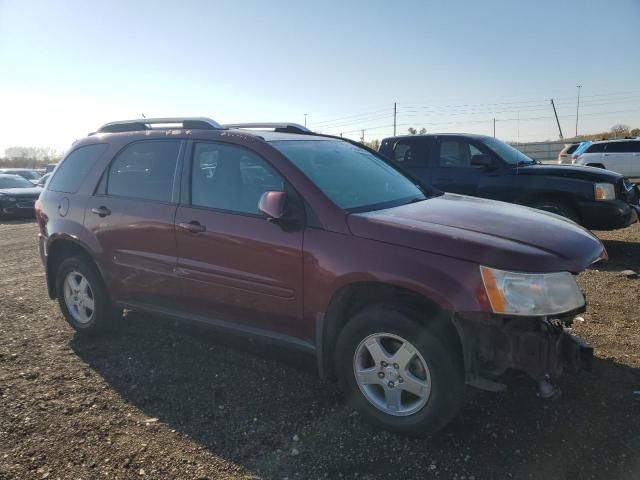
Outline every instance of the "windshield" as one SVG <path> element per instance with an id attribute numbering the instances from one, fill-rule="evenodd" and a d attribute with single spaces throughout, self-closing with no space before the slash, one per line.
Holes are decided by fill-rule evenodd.
<path id="1" fill-rule="evenodd" d="M 536 163 L 536 162 L 515 148 L 497 139 L 488 137 L 488 138 L 481 138 L 482 143 L 484 144 L 495 153 L 503 160 L 510 165 L 523 165 Z"/>
<path id="2" fill-rule="evenodd" d="M 33 187 L 33 184 L 27 180 L 17 175 L 6 175 L 4 176 L 0 176 L 0 189 L 19 188 L 28 188 Z"/>
<path id="3" fill-rule="evenodd" d="M 376 156 L 366 150 L 344 141 L 334 140 L 294 140 L 292 141 L 274 141 L 270 143 L 288 158 L 340 208 L 350 211 L 365 211 L 391 207 L 425 199 L 423 192 L 414 182 Z"/>

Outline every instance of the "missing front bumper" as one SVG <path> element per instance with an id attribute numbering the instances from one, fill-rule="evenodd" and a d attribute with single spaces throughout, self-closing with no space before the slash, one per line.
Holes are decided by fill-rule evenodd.
<path id="1" fill-rule="evenodd" d="M 490 317 L 488 322 L 469 321 L 459 322 L 458 327 L 464 346 L 467 383 L 483 389 L 497 390 L 495 379 L 508 370 L 522 371 L 537 382 L 559 377 L 567 365 L 573 370 L 592 367 L 593 349 L 578 337 L 571 333 L 569 328 L 573 322 L 573 316 L 557 319 Z"/>

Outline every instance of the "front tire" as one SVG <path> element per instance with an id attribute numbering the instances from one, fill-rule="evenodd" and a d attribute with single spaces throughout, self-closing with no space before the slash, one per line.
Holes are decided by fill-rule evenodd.
<path id="1" fill-rule="evenodd" d="M 113 321 L 113 309 L 101 276 L 93 264 L 82 256 L 66 258 L 60 265 L 56 274 L 56 294 L 60 308 L 67 322 L 77 331 L 85 334 L 94 335 L 100 334 L 106 331 Z"/>
<path id="2" fill-rule="evenodd" d="M 354 316 L 347 324 L 339 336 L 336 350 L 335 369 L 341 387 L 351 405 L 367 420 L 393 433 L 414 436 L 420 436 L 438 431 L 451 421 L 462 405 L 464 396 L 464 371 L 458 347 L 446 332 L 440 332 L 413 319 L 411 315 L 399 311 L 392 306 L 380 305 L 367 308 Z"/>

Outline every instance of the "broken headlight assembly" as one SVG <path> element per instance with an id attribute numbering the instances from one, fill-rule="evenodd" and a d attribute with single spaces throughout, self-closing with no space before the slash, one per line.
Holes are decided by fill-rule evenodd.
<path id="1" fill-rule="evenodd" d="M 574 310 L 583 306 L 585 301 L 572 274 L 568 272 L 542 273 L 544 274 L 512 272 L 481 266 L 480 270 L 486 292 L 493 312 L 498 314 L 522 316 L 547 316 L 561 314 Z"/>

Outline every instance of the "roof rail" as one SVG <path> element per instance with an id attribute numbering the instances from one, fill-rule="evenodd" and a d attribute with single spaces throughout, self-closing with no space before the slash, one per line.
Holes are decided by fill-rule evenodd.
<path id="1" fill-rule="evenodd" d="M 205 117 L 168 117 L 164 118 L 144 118 L 132 120 L 117 121 L 108 123 L 101 126 L 95 133 L 105 133 L 126 132 L 152 129 L 152 125 L 158 125 L 181 124 L 183 129 L 201 129 L 205 130 L 222 129 L 223 127 L 212 119 Z"/>
<path id="2" fill-rule="evenodd" d="M 241 123 L 223 124 L 221 127 L 231 129 L 274 129 L 274 131 L 281 133 L 297 133 L 302 134 L 313 133 L 309 129 L 297 123 L 289 122 L 254 122 L 250 123 Z"/>

